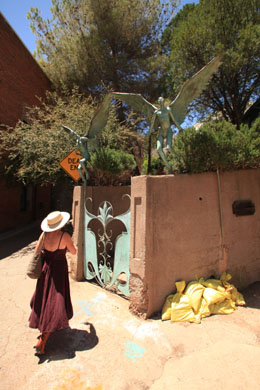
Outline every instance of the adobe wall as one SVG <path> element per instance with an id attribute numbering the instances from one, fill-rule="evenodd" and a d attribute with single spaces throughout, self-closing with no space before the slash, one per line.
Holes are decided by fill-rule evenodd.
<path id="1" fill-rule="evenodd" d="M 226 269 L 231 273 L 233 283 L 240 288 L 260 279 L 260 170 L 244 170 L 224 173 L 220 174 L 220 193 L 217 173 L 193 174 L 195 175 L 142 176 L 132 178 L 131 197 L 130 290 L 130 309 L 134 313 L 148 317 L 161 309 L 167 295 L 175 290 L 175 281 L 183 279 L 188 282 L 200 277 L 207 277 L 213 275 L 217 277 Z M 246 200 L 252 200 L 256 210 L 254 215 L 244 216 L 235 216 L 232 211 L 232 203 L 236 200 Z"/>

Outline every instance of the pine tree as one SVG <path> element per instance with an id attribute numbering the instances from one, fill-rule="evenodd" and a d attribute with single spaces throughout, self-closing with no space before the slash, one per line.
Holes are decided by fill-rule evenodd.
<path id="1" fill-rule="evenodd" d="M 229 120 L 239 128 L 245 111 L 250 101 L 254 101 L 259 94 L 260 88 L 260 25 L 259 2 L 255 0 L 201 0 L 198 5 L 186 5 L 171 22 L 163 35 L 162 42 L 163 49 L 162 53 L 168 61 L 168 72 L 163 81 L 166 92 L 176 94 L 183 83 L 205 65 L 210 59 L 218 54 L 222 55 L 223 63 L 219 71 L 213 78 L 208 89 L 194 103 L 196 108 L 204 116 L 214 112 L 221 112 L 224 119 Z"/>

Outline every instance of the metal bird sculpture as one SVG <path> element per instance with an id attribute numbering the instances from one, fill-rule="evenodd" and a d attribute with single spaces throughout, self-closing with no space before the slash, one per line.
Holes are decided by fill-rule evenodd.
<path id="1" fill-rule="evenodd" d="M 222 63 L 220 57 L 215 57 L 191 78 L 185 82 L 176 98 L 167 106 L 165 106 L 163 97 L 159 97 L 158 101 L 160 108 L 157 107 L 146 100 L 141 94 L 113 92 L 111 96 L 122 101 L 123 101 L 132 107 L 136 111 L 146 115 L 150 124 L 150 134 L 153 129 L 159 129 L 159 134 L 157 138 L 157 150 L 160 156 L 168 168 L 170 174 L 172 170 L 163 149 L 164 143 L 164 139 L 166 139 L 166 150 L 172 150 L 172 138 L 173 134 L 171 128 L 172 124 L 176 126 L 180 132 L 182 130 L 181 125 L 186 117 L 188 105 L 196 98 L 197 98 L 206 87 L 212 76 L 218 69 Z"/>
<path id="2" fill-rule="evenodd" d="M 81 136 L 69 127 L 62 125 L 64 129 L 67 133 L 71 134 L 77 138 L 77 142 L 76 143 L 77 147 L 77 151 L 81 154 L 82 158 L 81 158 L 79 163 L 78 170 L 83 181 L 86 182 L 88 175 L 86 166 L 86 162 L 90 159 L 90 152 L 96 150 L 99 146 L 99 142 L 98 137 L 99 137 L 107 122 L 111 100 L 111 94 L 107 94 L 102 102 L 99 106 L 94 115 L 91 121 L 89 128 L 86 132 L 84 136 Z M 84 176 L 82 172 L 82 168 L 85 174 Z"/>

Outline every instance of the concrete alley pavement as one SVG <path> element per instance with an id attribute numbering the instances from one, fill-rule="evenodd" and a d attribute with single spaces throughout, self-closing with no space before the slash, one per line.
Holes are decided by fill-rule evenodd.
<path id="1" fill-rule="evenodd" d="M 158 318 L 143 320 L 132 315 L 128 309 L 129 302 L 121 297 L 106 291 L 91 283 L 71 281 L 71 294 L 74 311 L 74 316 L 70 322 L 70 328 L 51 335 L 46 346 L 46 354 L 40 359 L 34 355 L 33 347 L 39 332 L 28 327 L 28 319 L 30 312 L 29 303 L 37 282 L 26 277 L 26 268 L 35 244 L 35 227 L 31 232 L 32 242 L 28 239 L 25 246 L 21 245 L 25 232 L 0 237 L 0 282 L 1 288 L 0 305 L 1 311 L 0 334 L 0 390 L 163 390 L 232 389 L 241 390 L 260 387 L 260 282 L 243 293 L 248 307 L 240 307 L 231 315 L 215 315 L 202 320 L 201 324 L 163 322 Z M 31 235 L 29 230 L 26 235 Z"/>

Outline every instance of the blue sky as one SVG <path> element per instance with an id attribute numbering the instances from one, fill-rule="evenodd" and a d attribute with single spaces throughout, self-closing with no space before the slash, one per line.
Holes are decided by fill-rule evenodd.
<path id="1" fill-rule="evenodd" d="M 51 18 L 50 6 L 52 5 L 51 0 L 0 0 L 0 10 L 3 15 L 25 45 L 32 53 L 35 49 L 35 35 L 31 32 L 29 20 L 26 17 L 27 13 L 31 7 L 38 8 L 41 12 L 44 19 Z M 180 8 L 187 3 L 198 3 L 198 0 L 181 0 Z"/>

